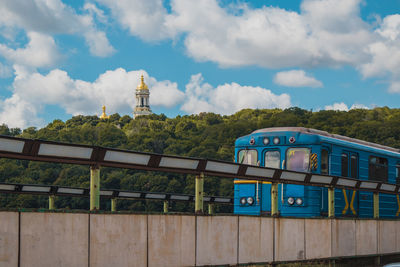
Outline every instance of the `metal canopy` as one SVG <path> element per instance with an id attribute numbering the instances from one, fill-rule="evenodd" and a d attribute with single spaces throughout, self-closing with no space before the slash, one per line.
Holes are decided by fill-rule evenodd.
<path id="1" fill-rule="evenodd" d="M 312 186 L 341 188 L 392 194 L 398 194 L 400 189 L 399 185 L 392 184 L 375 181 L 365 181 L 342 177 L 298 172 L 278 169 L 268 168 L 215 160 L 204 159 L 139 152 L 93 146 L 62 143 L 38 140 L 25 139 L 0 135 L 0 157 L 16 159 L 38 161 L 111 167 L 164 172 L 170 172 L 190 174 L 202 174 L 226 178 L 236 178 L 278 183 L 306 185 Z"/>

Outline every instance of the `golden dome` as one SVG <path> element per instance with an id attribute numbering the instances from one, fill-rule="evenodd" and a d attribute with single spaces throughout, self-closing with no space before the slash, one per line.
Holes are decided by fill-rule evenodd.
<path id="1" fill-rule="evenodd" d="M 107 116 L 106 113 L 106 108 L 103 104 L 102 108 L 102 112 L 103 110 L 101 117 L 100 115 L 100 119 L 109 119 L 110 116 Z"/>
<path id="2" fill-rule="evenodd" d="M 139 85 L 137 86 L 137 90 L 148 90 L 148 86 L 144 83 L 144 78 L 142 74 L 141 76 L 141 81 Z"/>

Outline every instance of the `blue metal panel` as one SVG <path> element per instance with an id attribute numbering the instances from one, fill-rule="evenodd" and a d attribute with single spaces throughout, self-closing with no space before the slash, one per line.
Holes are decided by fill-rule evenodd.
<path id="1" fill-rule="evenodd" d="M 261 194 L 260 196 L 261 212 L 265 214 L 267 214 L 271 212 L 271 184 L 262 184 Z"/>
<path id="2" fill-rule="evenodd" d="M 235 192 L 234 203 L 234 213 L 239 214 L 260 215 L 260 205 L 255 201 L 253 205 L 241 205 L 239 200 L 243 197 L 253 197 L 255 200 L 255 184 L 235 184 L 234 188 Z"/>

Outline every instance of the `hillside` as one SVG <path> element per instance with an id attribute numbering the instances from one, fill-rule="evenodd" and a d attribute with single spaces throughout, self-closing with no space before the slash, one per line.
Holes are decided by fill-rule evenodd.
<path id="1" fill-rule="evenodd" d="M 109 120 L 104 121 L 95 116 L 76 116 L 66 121 L 55 120 L 43 128 L 11 129 L 4 125 L 0 125 L 0 134 L 28 138 L 94 145 L 140 151 L 195 157 L 219 159 L 229 161 L 233 161 L 234 142 L 237 137 L 245 135 L 259 128 L 286 126 L 297 126 L 313 128 L 394 147 L 400 148 L 400 109 L 391 109 L 385 107 L 369 110 L 359 109 L 346 112 L 332 111 L 323 111 L 313 112 L 298 108 L 265 110 L 244 110 L 229 116 L 223 116 L 211 113 L 202 113 L 198 115 L 180 116 L 169 118 L 162 114 L 139 117 L 134 120 L 130 116 L 111 115 Z M 43 184 L 52 184 L 89 188 L 89 170 L 87 166 L 79 166 L 0 159 L 0 182 Z M 194 194 L 194 181 L 193 176 L 159 173 L 107 168 L 101 168 L 101 188 L 183 193 Z M 0 207 L 46 207 L 47 198 L 31 196 L 12 196 L 0 195 Z M 205 191 L 207 195 L 216 195 L 233 196 L 233 180 L 207 177 L 205 183 Z M 155 211 L 161 209 L 162 203 L 138 201 L 118 201 L 118 209 Z M 57 198 L 56 205 L 61 208 L 86 209 L 88 205 L 88 199 Z M 173 211 L 189 211 L 193 208 L 183 203 L 174 203 L 172 207 Z M 102 202 L 102 208 L 108 209 L 109 203 Z"/>

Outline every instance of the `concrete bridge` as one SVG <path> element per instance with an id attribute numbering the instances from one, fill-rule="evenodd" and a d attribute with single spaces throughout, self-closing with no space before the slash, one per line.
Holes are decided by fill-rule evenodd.
<path id="1" fill-rule="evenodd" d="M 266 265 L 295 261 L 307 261 L 319 259 L 336 259 L 346 257 L 358 257 L 397 254 L 400 250 L 400 221 L 393 220 L 353 219 L 312 219 L 235 216 L 164 215 L 134 214 L 57 213 L 53 212 L 5 212 L 0 212 L 0 266 L 132 266 L 188 266 L 231 265 L 257 263 Z"/>
<path id="2" fill-rule="evenodd" d="M 379 220 L 379 193 L 400 195 L 400 186 L 378 181 L 364 181 L 343 177 L 298 172 L 211 160 L 179 157 L 90 146 L 67 144 L 0 136 L 0 157 L 16 159 L 86 165 L 90 166 L 90 209 L 95 212 L 72 213 L 46 212 L 0 212 L 0 266 L 166 266 L 195 266 L 253 264 L 275 264 L 290 262 L 321 260 L 334 261 L 343 258 L 377 257 L 400 254 L 400 220 Z M 334 202 L 333 193 L 335 188 L 374 192 L 374 219 L 338 219 L 332 218 L 314 219 L 240 216 L 203 216 L 203 184 L 205 175 L 229 178 L 236 178 L 271 182 L 274 189 L 278 183 L 327 187 L 329 191 L 329 216 L 334 216 Z M 196 175 L 195 192 L 195 210 L 198 215 L 105 214 L 98 213 L 100 206 L 100 170 L 101 166 L 143 170 L 182 173 Z M 277 190 L 271 190 L 271 214 L 277 215 Z M 49 188 L 49 208 L 58 191 Z M 24 187 L 4 187 L 2 191 L 24 191 Z"/>

